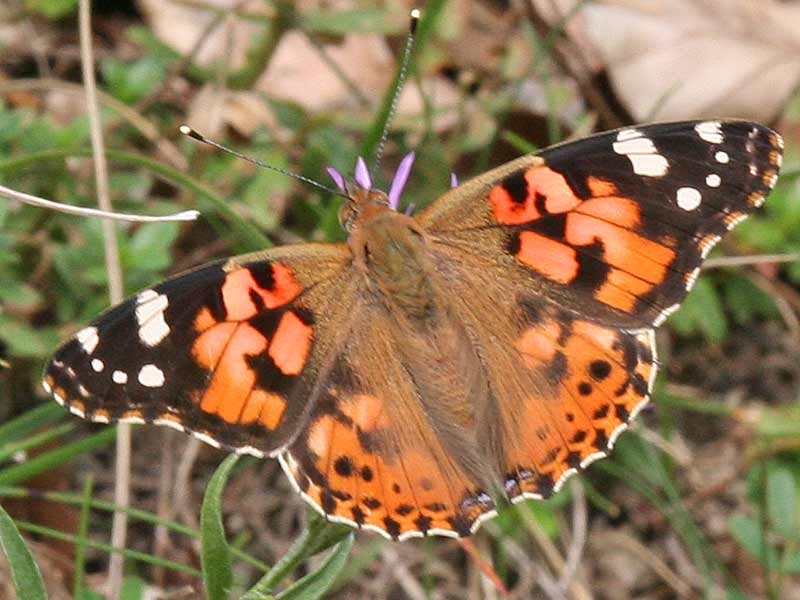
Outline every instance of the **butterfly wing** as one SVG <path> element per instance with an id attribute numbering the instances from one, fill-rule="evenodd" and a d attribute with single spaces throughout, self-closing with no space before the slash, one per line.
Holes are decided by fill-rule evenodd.
<path id="1" fill-rule="evenodd" d="M 656 370 L 653 328 L 675 309 L 694 283 L 704 258 L 721 236 L 764 202 L 780 168 L 782 143 L 777 133 L 758 125 L 735 120 L 654 125 L 620 130 L 555 147 L 504 165 L 449 192 L 417 217 L 426 230 L 437 261 L 466 329 L 471 331 L 490 390 L 485 403 L 475 408 L 485 436 L 479 445 L 490 452 L 509 498 L 545 497 L 556 491 L 570 474 L 606 454 L 621 431 L 646 402 Z"/>
<path id="2" fill-rule="evenodd" d="M 722 235 L 762 204 L 776 180 L 781 161 L 782 142 L 778 134 L 762 126 L 744 121 L 710 121 L 661 124 L 623 129 L 564 144 L 504 165 L 454 189 L 417 217 L 438 243 L 485 258 L 487 265 L 503 259 L 506 270 L 528 280 L 531 288 L 570 310 L 614 326 L 636 329 L 658 325 L 676 308 L 696 280 L 701 263 Z"/>
<path id="3" fill-rule="evenodd" d="M 447 418 L 434 419 L 424 407 L 466 405 L 469 392 L 454 387 L 446 398 L 436 387 L 442 372 L 425 367 L 430 348 L 425 335 L 416 334 L 392 321 L 382 300 L 363 288 L 363 277 L 355 277 L 348 246 L 326 244 L 289 246 L 210 264 L 147 289 L 104 314 L 58 349 L 45 371 L 44 387 L 73 412 L 95 422 L 127 421 L 166 425 L 191 433 L 208 443 L 259 456 L 276 455 L 304 498 L 328 518 L 403 539 L 424 534 L 465 535 L 483 514 L 493 513 L 494 505 L 476 474 L 474 444 L 458 437 L 462 428 L 447 429 Z M 453 347 L 469 347 L 452 340 L 446 355 L 455 364 Z M 472 468 L 463 460 L 472 455 Z"/>
<path id="4" fill-rule="evenodd" d="M 346 327 L 353 292 L 350 275 L 351 255 L 346 245 L 305 244 L 278 248 L 213 263 L 175 277 L 142 292 L 106 312 L 61 347 L 45 369 L 44 386 L 61 403 L 80 416 L 98 422 L 122 421 L 155 423 L 190 432 L 213 445 L 261 456 L 278 452 L 295 437 L 316 395 L 316 381 L 325 374 L 340 323 Z"/>
<path id="5" fill-rule="evenodd" d="M 307 500 L 329 519 L 372 530 L 395 539 L 427 535 L 466 536 L 488 515 L 494 515 L 495 504 L 487 492 L 491 469 L 482 463 L 471 429 L 471 403 L 480 384 L 465 378 L 456 378 L 456 373 L 479 373 L 479 369 L 467 369 L 476 359 L 453 321 L 440 314 L 426 322 L 425 331 L 415 330 L 380 303 L 367 299 L 353 311 L 360 316 L 350 331 L 306 427 L 282 457 L 283 465 Z"/>

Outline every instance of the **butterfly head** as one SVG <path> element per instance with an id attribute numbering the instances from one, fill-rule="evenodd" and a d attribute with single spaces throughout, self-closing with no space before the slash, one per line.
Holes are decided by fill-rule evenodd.
<path id="1" fill-rule="evenodd" d="M 403 158 L 398 167 L 388 193 L 373 188 L 370 174 L 363 157 L 358 157 L 353 181 L 347 181 L 340 172 L 332 167 L 326 169 L 338 188 L 344 193 L 347 199 L 339 211 L 339 221 L 343 228 L 350 234 L 360 221 L 373 215 L 377 212 L 388 210 L 397 211 L 402 193 L 410 173 L 415 157 L 415 153 L 411 152 Z"/>

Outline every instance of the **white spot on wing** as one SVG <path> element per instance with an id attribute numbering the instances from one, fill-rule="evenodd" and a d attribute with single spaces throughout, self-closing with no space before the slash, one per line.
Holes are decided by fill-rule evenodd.
<path id="1" fill-rule="evenodd" d="M 730 161 L 729 156 L 727 152 L 723 151 L 719 151 L 715 153 L 715 160 L 720 163 L 722 164 L 726 164 Z"/>
<path id="2" fill-rule="evenodd" d="M 669 164 L 665 157 L 658 153 L 652 140 L 644 137 L 640 131 L 629 129 L 618 132 L 617 141 L 612 145 L 615 153 L 627 156 L 631 162 L 634 172 L 639 175 L 654 177 L 660 177 L 666 174 L 669 168 Z"/>
<path id="3" fill-rule="evenodd" d="M 163 371 L 153 364 L 147 364 L 142 367 L 138 375 L 138 380 L 140 384 L 146 387 L 161 387 L 165 381 L 165 377 Z"/>
<path id="4" fill-rule="evenodd" d="M 139 327 L 139 339 L 147 346 L 152 347 L 159 344 L 171 331 L 164 318 L 164 311 L 169 303 L 165 294 L 158 294 L 153 290 L 145 290 L 137 296 L 136 316 Z"/>
<path id="5" fill-rule="evenodd" d="M 103 371 L 105 366 L 102 360 L 96 358 L 91 360 L 91 366 L 94 371 L 99 373 Z"/>
<path id="6" fill-rule="evenodd" d="M 50 385 L 47 381 L 42 381 L 41 383 L 43 388 L 46 392 L 47 394 L 51 394 L 52 393 L 52 389 Z"/>
<path id="7" fill-rule="evenodd" d="M 697 189 L 690 187 L 682 187 L 677 190 L 677 203 L 680 208 L 686 211 L 692 211 L 696 209 L 700 206 L 702 199 L 702 195 Z"/>
<path id="8" fill-rule="evenodd" d="M 710 187 L 716 188 L 720 186 L 721 182 L 721 177 L 717 174 L 709 174 L 706 178 L 706 184 Z"/>
<path id="9" fill-rule="evenodd" d="M 124 372 L 119 370 L 115 370 L 112 374 L 112 382 L 119 384 L 126 384 L 128 380 L 128 375 Z"/>
<path id="10" fill-rule="evenodd" d="M 95 349 L 99 341 L 99 339 L 96 327 L 91 326 L 83 329 L 76 334 L 76 338 L 86 353 L 91 354 Z"/>
<path id="11" fill-rule="evenodd" d="M 642 137 L 643 134 L 639 131 L 635 129 L 626 129 L 619 132 L 617 136 L 617 141 L 621 142 L 626 140 L 635 138 Z"/>
<path id="12" fill-rule="evenodd" d="M 695 130 L 702 140 L 710 143 L 719 144 L 724 141 L 724 136 L 722 132 L 720 121 L 708 121 L 699 123 L 695 126 Z"/>

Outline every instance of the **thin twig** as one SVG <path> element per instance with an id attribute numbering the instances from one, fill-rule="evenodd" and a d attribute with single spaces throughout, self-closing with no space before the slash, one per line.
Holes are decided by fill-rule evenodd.
<path id="1" fill-rule="evenodd" d="M 470 557 L 482 573 L 495 587 L 505 598 L 509 597 L 509 592 L 504 583 L 491 564 L 481 556 L 473 541 L 469 538 L 459 538 L 459 542 L 463 549 Z"/>
<path id="2" fill-rule="evenodd" d="M 671 569 L 666 563 L 643 544 L 636 539 L 626 534 L 610 530 L 595 537 L 594 542 L 612 552 L 615 547 L 628 553 L 632 560 L 637 560 L 647 565 L 668 585 L 675 591 L 678 597 L 683 598 L 693 597 L 693 586 L 686 581 Z"/>
<path id="3" fill-rule="evenodd" d="M 0 196 L 35 206 L 74 215 L 88 217 L 100 217 L 114 220 L 132 222 L 156 222 L 189 221 L 195 220 L 199 215 L 199 211 L 191 210 L 161 216 L 137 215 L 125 213 L 109 212 L 102 210 L 85 207 L 81 207 L 60 203 L 14 190 L 0 185 Z"/>
<path id="4" fill-rule="evenodd" d="M 577 478 L 573 477 L 570 483 L 570 490 L 572 494 L 572 539 L 567 551 L 565 565 L 558 582 L 559 588 L 565 593 L 568 589 L 577 572 L 586 542 L 588 515 L 585 493 L 582 484 Z"/>
<path id="5" fill-rule="evenodd" d="M 741 266 L 746 266 L 760 264 L 772 264 L 777 263 L 792 262 L 800 260 L 800 253 L 788 253 L 784 254 L 764 255 L 731 256 L 711 258 L 706 261 L 703 266 L 704 270 L 726 267 Z"/>
<path id="6" fill-rule="evenodd" d="M 79 29 L 83 80 L 86 92 L 86 102 L 93 153 L 99 207 L 106 212 L 111 212 L 111 207 L 108 174 L 94 71 L 94 58 L 92 44 L 91 13 L 90 0 L 79 0 Z M 129 503 L 130 487 L 130 425 L 119 423 L 116 441 L 116 471 L 114 501 L 119 507 L 127 507 Z M 110 300 L 114 305 L 123 299 L 123 288 L 115 225 L 109 220 L 102 220 L 106 267 L 108 274 Z M 108 583 L 108 596 L 114 600 L 120 596 L 123 570 L 123 557 L 121 553 L 114 553 L 110 559 Z M 112 524 L 111 545 L 123 549 L 126 544 L 127 511 L 115 511 Z"/>
<path id="7" fill-rule="evenodd" d="M 395 579 L 407 596 L 413 600 L 425 600 L 428 596 L 425 591 L 394 548 L 388 545 L 384 545 L 381 552 L 385 563 Z"/>

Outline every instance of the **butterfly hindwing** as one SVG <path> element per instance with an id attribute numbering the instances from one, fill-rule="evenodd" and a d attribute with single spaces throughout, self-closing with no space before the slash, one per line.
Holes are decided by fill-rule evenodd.
<path id="1" fill-rule="evenodd" d="M 44 383 L 58 401 L 80 416 L 99 422 L 151 422 L 188 431 L 210 443 L 258 455 L 271 454 L 293 438 L 306 411 L 318 371 L 334 336 L 329 333 L 332 323 L 347 310 L 347 285 L 340 285 L 349 264 L 347 250 L 335 245 L 297 245 L 220 261 L 183 274 L 149 288 L 108 311 L 58 349 L 45 371 Z M 338 288 L 338 303 L 333 306 L 325 306 L 333 285 Z M 326 315 L 318 317 L 324 305 Z"/>
<path id="2" fill-rule="evenodd" d="M 762 204 L 776 180 L 780 166 L 782 143 L 778 134 L 760 125 L 742 121 L 709 121 L 649 125 L 610 132 L 549 148 L 515 168 L 501 167 L 452 191 L 443 206 L 434 205 L 420 216 L 442 243 L 455 243 L 470 251 L 494 252 L 511 254 L 514 266 L 525 268 L 535 279 L 534 285 L 560 305 L 614 326 L 636 328 L 657 325 L 678 306 L 696 279 L 702 261 L 721 236 Z M 463 212 L 476 215 L 467 224 L 454 216 L 461 204 L 471 206 Z M 481 245 L 470 244 L 481 235 Z"/>

